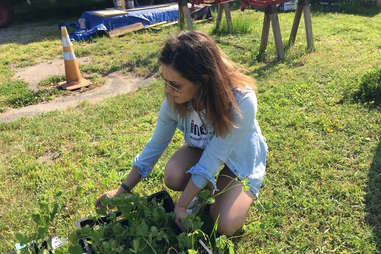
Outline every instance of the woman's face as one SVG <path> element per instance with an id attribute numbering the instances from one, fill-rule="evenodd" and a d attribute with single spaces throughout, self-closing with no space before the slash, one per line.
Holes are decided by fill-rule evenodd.
<path id="1" fill-rule="evenodd" d="M 168 65 L 162 64 L 162 76 L 165 82 L 166 93 L 172 98 L 174 102 L 178 104 L 182 104 L 190 101 L 195 98 L 198 94 L 199 90 L 199 86 L 181 76 L 175 69 Z"/>

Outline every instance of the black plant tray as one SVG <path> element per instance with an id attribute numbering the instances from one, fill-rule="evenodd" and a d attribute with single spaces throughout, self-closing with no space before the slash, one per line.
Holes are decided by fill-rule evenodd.
<path id="1" fill-rule="evenodd" d="M 97 219 L 84 218 L 76 222 L 77 229 L 78 228 L 82 228 L 86 226 L 93 227 L 96 225 L 111 223 L 112 219 L 121 215 L 121 211 L 117 211 L 105 216 L 102 216 L 96 220 Z M 168 193 L 169 192 L 163 191 L 158 192 L 153 194 L 146 198 L 149 202 L 153 200 L 157 202 L 163 202 L 163 207 L 167 213 L 173 212 L 174 210 L 174 204 L 172 199 Z M 88 254 L 95 254 L 87 240 L 88 239 L 81 239 L 80 244 L 84 252 Z M 128 224 L 127 220 L 122 220 L 118 222 L 126 225 Z"/>

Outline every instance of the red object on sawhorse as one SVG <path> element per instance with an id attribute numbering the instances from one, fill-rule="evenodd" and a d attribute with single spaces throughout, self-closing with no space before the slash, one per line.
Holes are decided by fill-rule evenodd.
<path id="1" fill-rule="evenodd" d="M 277 6 L 275 5 L 281 4 L 287 1 L 285 0 L 242 0 L 241 5 L 241 10 L 244 10 L 246 7 L 248 5 L 254 8 L 263 8 L 273 6 Z"/>

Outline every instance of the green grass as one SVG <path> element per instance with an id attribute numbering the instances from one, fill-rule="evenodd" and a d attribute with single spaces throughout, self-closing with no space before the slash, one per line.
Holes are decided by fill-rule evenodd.
<path id="1" fill-rule="evenodd" d="M 307 54 L 303 19 L 294 46 L 287 50 L 285 61 L 277 62 L 272 32 L 264 62 L 256 61 L 259 46 L 263 17 L 262 12 L 246 11 L 242 14 L 233 11 L 233 18 L 244 15 L 252 21 L 250 32 L 238 35 L 221 34 L 213 36 L 225 53 L 248 69 L 249 74 L 256 78 L 258 87 L 258 120 L 269 146 L 267 173 L 259 198 L 251 207 L 244 236 L 234 238 L 238 253 L 376 253 L 381 251 L 381 170 L 381 109 L 352 100 L 350 95 L 359 90 L 358 80 L 371 70 L 381 66 L 381 13 L 370 16 L 345 13 L 312 12 L 312 20 L 316 51 Z M 0 125 L 0 250 L 5 253 L 15 242 L 15 231 L 30 232 L 36 228 L 31 219 L 33 211 L 38 205 L 38 200 L 47 197 L 52 201 L 57 189 L 62 189 L 65 206 L 50 228 L 50 234 L 68 236 L 74 229 L 74 222 L 84 216 L 95 213 L 93 205 L 96 196 L 117 186 L 127 173 L 134 158 L 151 136 L 163 95 L 161 81 L 154 81 L 151 86 L 135 93 L 111 99 L 94 106 L 83 103 L 79 107 L 61 113 L 53 112 L 33 118 Z M 87 43 L 74 43 L 77 56 L 92 56 L 92 63 L 81 66 L 82 72 L 102 75 L 117 70 L 132 71 L 145 77 L 158 72 L 157 55 L 169 31 L 165 30 L 157 33 L 142 32 L 116 39 L 97 38 Z M 0 91 L 8 90 L 9 84 L 16 84 L 11 89 L 22 89 L 22 84 L 11 80 L 13 72 L 12 66 L 30 65 L 42 59 L 49 59 L 61 54 L 60 42 L 58 38 L 24 45 L 14 44 L 0 45 Z M 161 189 L 163 185 L 163 169 L 168 158 L 183 141 L 182 135 L 178 132 L 170 146 L 156 166 L 150 178 L 138 185 L 136 191 L 145 196 Z M 287 44 L 294 13 L 283 13 L 279 15 L 283 41 Z M 204 31 L 212 31 L 213 23 L 196 27 Z M 10 98 L 19 92 L 14 91 L 1 93 L 2 98 Z"/>
<path id="2" fill-rule="evenodd" d="M 232 22 L 232 29 L 230 33 L 231 34 L 237 35 L 242 34 L 246 34 L 250 33 L 252 29 L 252 25 L 254 21 L 253 17 L 248 15 L 245 14 L 247 13 L 236 13 L 238 14 L 234 16 L 234 22 Z M 223 17 L 221 21 L 221 24 L 219 28 L 213 27 L 213 29 L 211 32 L 212 34 L 221 35 L 225 35 L 229 34 L 228 26 L 227 23 L 225 15 L 223 15 Z M 212 14 L 216 17 L 217 13 Z"/>

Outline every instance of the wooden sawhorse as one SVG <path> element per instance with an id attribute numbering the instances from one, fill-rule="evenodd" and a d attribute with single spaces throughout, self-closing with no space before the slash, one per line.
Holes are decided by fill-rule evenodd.
<path id="1" fill-rule="evenodd" d="M 184 28 L 185 19 L 186 21 L 188 30 L 193 30 L 192 20 L 191 16 L 190 11 L 187 4 L 188 0 L 178 0 L 179 10 L 179 17 L 180 29 L 183 30 Z M 216 28 L 218 29 L 220 25 L 222 16 L 223 9 L 225 10 L 225 14 L 227 21 L 229 34 L 232 30 L 232 25 L 230 9 L 229 4 L 230 1 L 225 1 L 222 3 L 217 3 L 218 12 L 217 17 L 216 24 Z"/>
<path id="2" fill-rule="evenodd" d="M 271 21 L 274 38 L 277 52 L 278 59 L 284 59 L 285 54 L 284 53 L 284 49 L 283 49 L 281 33 L 280 29 L 278 16 L 277 14 L 277 10 L 275 6 L 269 6 L 264 8 L 264 18 L 261 38 L 261 42 L 258 57 L 260 59 L 262 59 L 264 54 L 267 47 L 270 25 L 270 21 Z"/>
<path id="3" fill-rule="evenodd" d="M 306 32 L 307 44 L 307 49 L 310 51 L 314 49 L 313 37 L 312 28 L 311 15 L 310 8 L 310 4 L 308 0 L 299 0 L 298 3 L 292 28 L 289 41 L 288 46 L 292 46 L 295 41 L 296 36 L 300 21 L 302 12 L 304 11 L 304 20 Z"/>
<path id="4" fill-rule="evenodd" d="M 231 14 L 229 5 L 230 1 L 222 3 L 219 3 L 217 6 L 218 10 L 217 15 L 216 26 L 216 30 L 218 30 L 221 22 L 223 9 L 224 9 L 227 22 L 228 28 L 228 32 L 231 33 L 232 31 L 232 25 Z"/>
<path id="5" fill-rule="evenodd" d="M 285 56 L 284 48 L 283 47 L 281 34 L 277 12 L 277 8 L 274 6 L 267 6 L 264 10 L 264 19 L 261 40 L 260 48 L 259 50 L 258 59 L 262 59 L 266 49 L 268 41 L 269 34 L 270 22 L 271 22 L 276 47 L 277 55 L 279 60 L 283 60 Z M 307 47 L 309 51 L 314 50 L 313 41 L 312 26 L 310 8 L 310 4 L 308 0 L 299 0 L 296 11 L 292 29 L 288 45 L 290 46 L 294 43 L 299 25 L 302 12 L 304 11 L 304 20 L 306 29 L 307 43 Z"/>
<path id="6" fill-rule="evenodd" d="M 187 4 L 188 1 L 186 0 L 178 0 L 178 11 L 179 9 L 178 21 L 180 25 L 180 29 L 183 30 L 184 28 L 184 18 L 186 21 L 188 30 L 193 30 L 192 20 L 190 11 Z"/>

